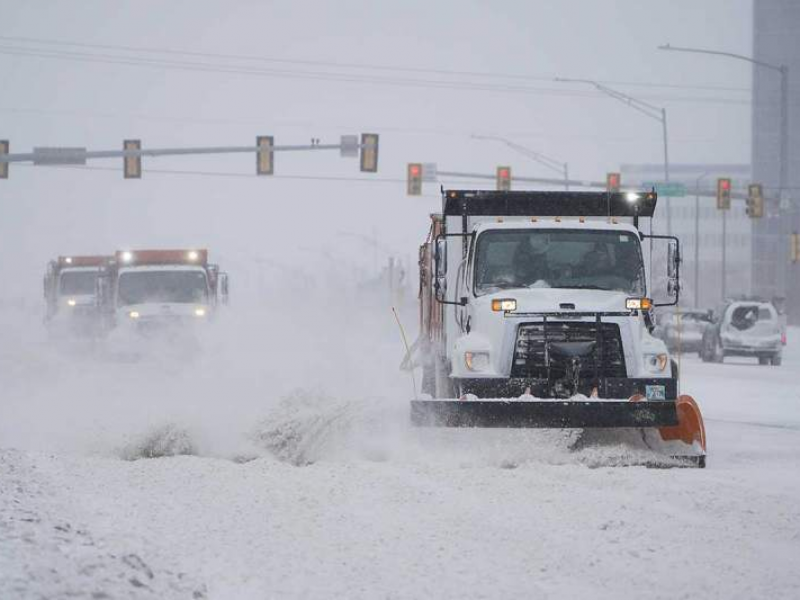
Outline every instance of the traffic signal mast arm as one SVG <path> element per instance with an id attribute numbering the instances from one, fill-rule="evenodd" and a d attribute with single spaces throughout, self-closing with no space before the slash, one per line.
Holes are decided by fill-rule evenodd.
<path id="1" fill-rule="evenodd" d="M 59 159 L 80 162 L 91 159 L 145 157 L 214 154 L 243 153 L 254 153 L 265 150 L 262 146 L 252 145 L 250 146 L 226 146 L 182 148 L 141 149 L 137 150 L 103 150 L 99 151 L 83 150 L 78 150 L 60 155 Z M 276 145 L 270 149 L 275 152 L 289 151 L 342 150 L 342 144 L 305 144 L 303 145 Z M 44 153 L 35 151 L 27 153 L 0 154 L 0 163 L 25 162 L 38 162 L 42 159 L 46 160 L 51 157 Z M 367 146 L 358 144 L 358 148 L 363 148 Z"/>

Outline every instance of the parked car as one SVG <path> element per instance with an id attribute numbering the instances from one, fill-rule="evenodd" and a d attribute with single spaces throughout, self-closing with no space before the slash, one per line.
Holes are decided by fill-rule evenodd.
<path id="1" fill-rule="evenodd" d="M 715 313 L 714 323 L 705 329 L 700 355 L 705 362 L 722 362 L 726 356 L 741 356 L 758 358 L 759 364 L 781 365 L 782 356 L 782 332 L 779 316 L 772 303 L 760 301 L 734 301 L 728 303 Z"/>
<path id="2" fill-rule="evenodd" d="M 654 334 L 665 342 L 670 352 L 674 353 L 679 350 L 684 353 L 695 352 L 701 353 L 704 333 L 708 326 L 712 324 L 712 312 L 700 310 L 684 310 L 664 314 L 658 319 L 658 323 Z"/>

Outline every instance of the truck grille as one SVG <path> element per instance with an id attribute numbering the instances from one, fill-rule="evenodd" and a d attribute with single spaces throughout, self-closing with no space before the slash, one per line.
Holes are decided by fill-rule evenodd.
<path id="1" fill-rule="evenodd" d="M 602 338 L 602 353 L 599 345 L 595 347 L 594 356 L 583 361 L 580 373 L 580 378 L 593 378 L 599 372 L 600 377 L 626 377 L 626 369 L 619 328 L 616 323 L 578 322 L 548 322 L 546 323 L 524 323 L 519 326 L 517 336 L 511 373 L 511 377 L 548 378 L 548 373 L 551 379 L 564 377 L 566 371 L 564 361 L 551 356 L 546 351 L 546 345 L 555 342 L 592 342 Z M 546 356 L 549 357 L 549 374 Z M 598 338 L 598 326 L 601 334 Z"/>

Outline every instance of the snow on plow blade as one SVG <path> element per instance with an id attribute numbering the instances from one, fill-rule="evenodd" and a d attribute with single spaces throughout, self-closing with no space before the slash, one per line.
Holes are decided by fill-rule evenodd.
<path id="1" fill-rule="evenodd" d="M 626 428 L 675 427 L 680 425 L 675 401 L 631 402 L 627 400 L 615 401 L 572 401 L 488 400 L 449 400 L 415 400 L 411 402 L 411 421 L 414 426 L 427 427 L 529 428 Z"/>

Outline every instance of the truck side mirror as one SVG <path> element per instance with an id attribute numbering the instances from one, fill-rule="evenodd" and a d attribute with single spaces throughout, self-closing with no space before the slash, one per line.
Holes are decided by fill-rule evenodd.
<path id="1" fill-rule="evenodd" d="M 681 259 L 678 245 L 674 243 L 670 243 L 668 246 L 668 276 L 670 280 L 674 280 L 678 278 L 679 267 Z"/>
<path id="2" fill-rule="evenodd" d="M 441 236 L 436 239 L 435 246 L 434 260 L 435 264 L 435 275 L 437 280 L 445 277 L 447 272 L 447 246 L 446 237 Z"/>
<path id="3" fill-rule="evenodd" d="M 679 283 L 677 279 L 669 279 L 667 286 L 667 292 L 670 297 L 677 297 L 679 290 Z"/>

